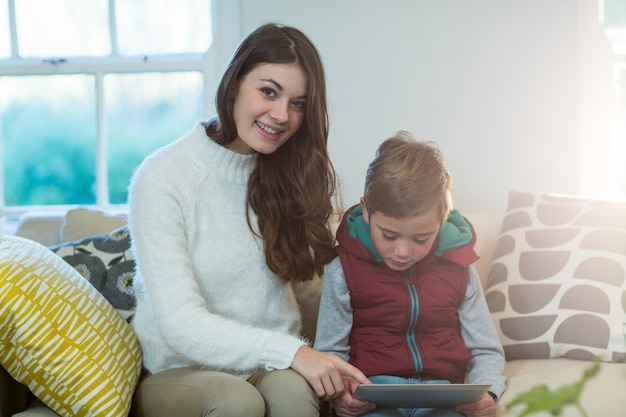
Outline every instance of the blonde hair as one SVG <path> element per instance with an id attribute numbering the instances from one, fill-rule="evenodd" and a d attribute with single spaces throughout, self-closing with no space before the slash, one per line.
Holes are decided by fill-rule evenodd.
<path id="1" fill-rule="evenodd" d="M 368 167 L 365 183 L 364 198 L 367 210 L 371 214 L 377 212 L 389 217 L 398 218 L 405 218 L 420 215 L 434 207 L 438 208 L 442 223 L 446 220 L 453 206 L 452 200 L 453 182 L 451 176 L 444 163 L 442 152 L 434 142 L 417 142 L 412 134 L 406 131 L 399 131 L 396 135 L 384 141 L 379 147 L 375 157 Z"/>

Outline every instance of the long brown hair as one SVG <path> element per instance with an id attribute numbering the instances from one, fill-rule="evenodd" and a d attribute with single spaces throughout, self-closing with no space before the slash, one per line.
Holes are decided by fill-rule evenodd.
<path id="1" fill-rule="evenodd" d="M 251 32 L 238 47 L 219 84 L 216 99 L 217 117 L 205 123 L 206 133 L 218 143 L 224 146 L 236 140 L 237 134 L 233 111 L 235 96 L 232 92 L 236 83 L 258 65 L 266 63 L 297 63 L 302 67 L 308 79 L 306 112 L 302 126 L 287 142 L 271 154 L 258 154 L 258 164 L 249 179 L 247 197 L 247 220 L 251 230 L 256 233 L 251 221 L 251 209 L 258 217 L 258 232 L 264 241 L 265 256 L 268 267 L 285 281 L 303 281 L 313 278 L 314 274 L 322 274 L 325 266 L 335 255 L 335 239 L 328 226 L 328 220 L 333 210 L 332 202 L 336 195 L 336 174 L 327 152 L 328 124 L 325 73 L 318 51 L 304 33 L 292 27 L 274 24 L 266 24 Z"/>

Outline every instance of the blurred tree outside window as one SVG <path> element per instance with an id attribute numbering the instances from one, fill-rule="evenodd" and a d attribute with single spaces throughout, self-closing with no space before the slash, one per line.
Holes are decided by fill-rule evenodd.
<path id="1" fill-rule="evenodd" d="M 206 65 L 213 43 L 212 0 L 0 0 L 0 207 L 5 213 L 12 207 L 67 205 L 93 205 L 106 206 L 126 203 L 129 180 L 134 170 L 147 154 L 182 135 L 207 113 L 205 102 L 207 83 L 215 84 L 213 72 Z"/>
<path id="2" fill-rule="evenodd" d="M 2 121 L 4 184 L 4 197 L 6 205 L 95 204 L 95 163 L 96 139 L 95 92 L 93 86 L 93 76 L 82 74 L 69 75 L 29 76 L 15 76 L 0 80 L 0 102 Z"/>
<path id="3" fill-rule="evenodd" d="M 165 73 L 131 74 L 108 74 L 105 79 L 105 109 L 108 119 L 107 142 L 109 146 L 107 164 L 108 180 L 110 192 L 109 196 L 111 204 L 121 204 L 126 202 L 126 192 L 128 181 L 136 167 L 146 155 L 156 148 L 174 140 L 191 128 L 194 122 L 202 118 L 203 98 L 203 78 L 200 72 L 170 72 Z M 141 90 L 142 94 L 135 94 L 135 90 Z"/>

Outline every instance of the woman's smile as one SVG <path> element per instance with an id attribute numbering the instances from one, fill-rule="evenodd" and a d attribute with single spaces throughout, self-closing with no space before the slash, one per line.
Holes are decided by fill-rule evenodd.
<path id="1" fill-rule="evenodd" d="M 280 130 L 278 130 L 262 123 L 263 122 L 256 121 L 256 125 L 260 130 L 262 134 L 266 134 L 270 138 L 276 138 L 283 132 Z"/>

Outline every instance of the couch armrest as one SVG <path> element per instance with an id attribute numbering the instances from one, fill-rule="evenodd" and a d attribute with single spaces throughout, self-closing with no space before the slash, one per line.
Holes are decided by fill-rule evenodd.
<path id="1" fill-rule="evenodd" d="M 33 401 L 34 397 L 30 392 L 27 387 L 19 383 L 12 378 L 4 368 L 0 367 L 0 417 L 9 417 L 16 413 L 20 412 L 26 409 L 29 403 Z"/>

